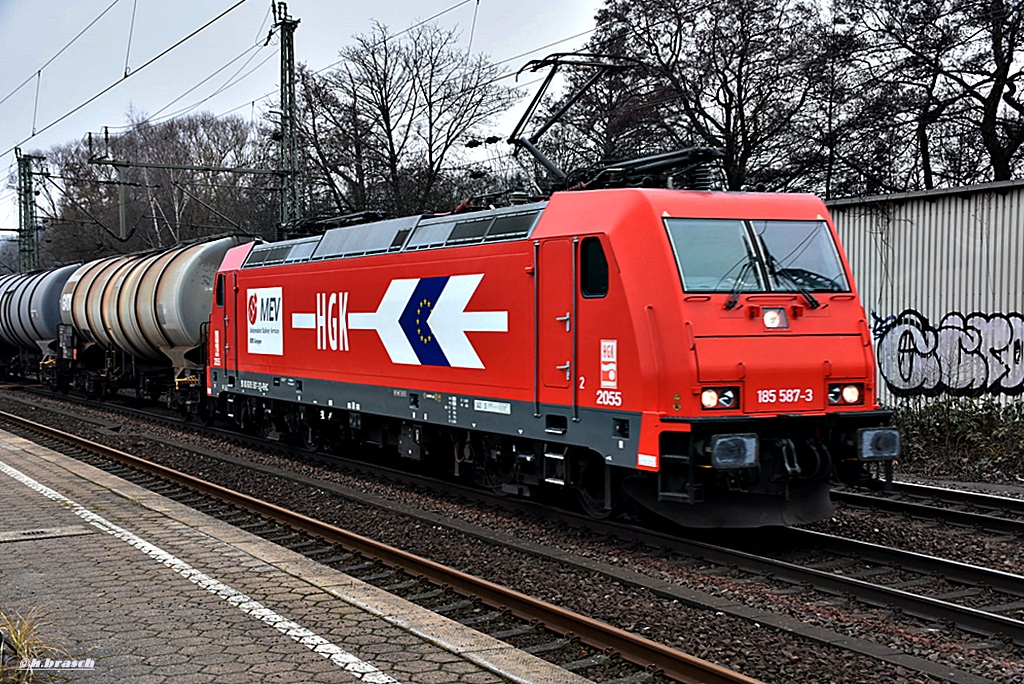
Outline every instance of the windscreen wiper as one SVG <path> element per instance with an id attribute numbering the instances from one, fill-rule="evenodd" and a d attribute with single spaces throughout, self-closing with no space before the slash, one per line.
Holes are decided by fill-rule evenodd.
<path id="1" fill-rule="evenodd" d="M 730 296 L 724 307 L 727 310 L 731 310 L 737 306 L 741 292 L 743 288 L 746 275 L 753 269 L 754 263 L 753 257 L 748 254 L 748 259 L 742 266 L 736 277 L 734 284 L 730 292 Z"/>
<path id="2" fill-rule="evenodd" d="M 789 269 L 783 268 L 776 258 L 765 250 L 765 253 L 768 259 L 768 264 L 771 275 L 784 277 L 787 280 L 795 287 L 796 291 L 806 299 L 809 308 L 814 309 L 819 308 L 820 304 L 816 298 L 801 284 L 797 278 L 790 273 Z"/>

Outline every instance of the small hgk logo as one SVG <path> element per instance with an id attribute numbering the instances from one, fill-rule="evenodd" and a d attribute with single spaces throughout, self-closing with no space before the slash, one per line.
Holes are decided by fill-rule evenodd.
<path id="1" fill-rule="evenodd" d="M 617 381 L 618 377 L 617 368 L 617 340 L 600 340 L 601 355 L 600 364 L 600 380 L 601 388 L 608 389 L 617 389 Z"/>

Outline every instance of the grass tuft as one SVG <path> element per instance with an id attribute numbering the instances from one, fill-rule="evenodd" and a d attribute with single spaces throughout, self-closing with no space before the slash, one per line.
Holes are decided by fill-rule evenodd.
<path id="1" fill-rule="evenodd" d="M 33 609 L 26 615 L 16 612 L 12 614 L 0 612 L 0 669 L 0 684 L 19 684 L 35 681 L 36 672 L 18 667 L 23 658 L 35 658 L 42 659 L 66 656 L 66 652 L 46 642 L 42 633 L 49 624 L 41 610 Z"/>
<path id="2" fill-rule="evenodd" d="M 973 399 L 969 398 L 943 397 L 928 399 L 903 399 L 895 407 L 894 422 L 902 431 L 902 455 L 900 459 L 900 470 L 925 475 L 988 482 L 1024 482 L 1024 402 L 1016 401 L 1003 404 L 988 398 Z"/>

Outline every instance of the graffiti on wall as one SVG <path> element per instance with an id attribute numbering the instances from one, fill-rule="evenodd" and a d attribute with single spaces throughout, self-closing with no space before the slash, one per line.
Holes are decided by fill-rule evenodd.
<path id="1" fill-rule="evenodd" d="M 903 396 L 948 394 L 968 396 L 987 394 L 1024 394 L 1024 317 L 1020 314 L 948 313 L 935 326 L 917 311 L 908 309 L 898 315 L 881 318 L 873 313 L 878 365 L 882 377 L 894 395 Z"/>

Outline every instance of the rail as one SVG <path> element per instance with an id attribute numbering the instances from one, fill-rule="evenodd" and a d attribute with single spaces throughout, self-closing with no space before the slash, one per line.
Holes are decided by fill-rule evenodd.
<path id="1" fill-rule="evenodd" d="M 317 537 L 414 574 L 418 574 L 465 595 L 478 598 L 493 607 L 506 609 L 520 618 L 539 621 L 549 629 L 576 637 L 579 641 L 595 648 L 613 650 L 626 660 L 649 668 L 667 677 L 686 684 L 759 684 L 757 680 L 650 640 L 443 565 L 281 507 L 101 444 L 1 411 L 0 419 L 185 486 Z"/>

